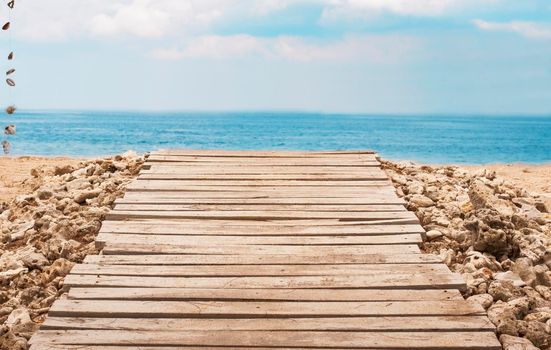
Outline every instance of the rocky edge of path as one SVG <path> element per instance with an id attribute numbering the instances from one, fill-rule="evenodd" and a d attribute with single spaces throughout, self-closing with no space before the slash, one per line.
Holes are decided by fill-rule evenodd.
<path id="1" fill-rule="evenodd" d="M 131 151 L 115 157 L 82 162 L 77 166 L 40 167 L 31 170 L 32 178 L 28 180 L 33 188 L 32 194 L 19 196 L 10 203 L 3 203 L 0 212 L 0 349 L 20 350 L 28 348 L 27 341 L 43 321 L 51 305 L 63 292 L 63 280 L 75 263 L 81 262 L 87 254 L 98 254 L 94 242 L 104 216 L 112 207 L 115 199 L 123 195 L 125 187 L 140 172 L 144 159 Z"/>
<path id="2" fill-rule="evenodd" d="M 431 167 L 405 162 L 398 163 L 383 161 L 383 167 L 391 179 L 399 196 L 406 200 L 408 209 L 414 211 L 427 232 L 427 239 L 422 248 L 425 252 L 439 254 L 452 271 L 462 274 L 468 285 L 465 297 L 479 303 L 487 310 L 489 318 L 495 325 L 505 350 L 551 349 L 551 215 L 543 200 L 508 181 L 497 177 L 494 172 L 483 169 L 476 172 L 470 172 L 454 166 Z"/>

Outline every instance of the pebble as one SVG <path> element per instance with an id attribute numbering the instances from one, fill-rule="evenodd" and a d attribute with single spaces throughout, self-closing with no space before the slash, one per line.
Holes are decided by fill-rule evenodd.
<path id="1" fill-rule="evenodd" d="M 429 230 L 431 231 L 426 232 L 426 236 L 428 241 L 430 241 L 434 240 L 443 236 L 443 233 L 437 230 Z"/>
<path id="2" fill-rule="evenodd" d="M 479 295 L 474 295 L 466 299 L 470 301 L 474 302 L 480 305 L 485 309 L 488 309 L 493 303 L 493 297 L 489 294 L 477 294 Z"/>
<path id="3" fill-rule="evenodd" d="M 524 338 L 503 334 L 499 339 L 503 346 L 503 350 L 540 350 L 536 347 L 530 341 Z"/>

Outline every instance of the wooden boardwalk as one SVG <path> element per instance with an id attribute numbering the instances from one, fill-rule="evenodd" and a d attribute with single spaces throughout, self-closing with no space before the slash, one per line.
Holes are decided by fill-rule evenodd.
<path id="1" fill-rule="evenodd" d="M 184 349 L 501 349 L 492 325 L 479 305 L 465 301 L 458 290 L 466 287 L 460 275 L 454 274 L 435 256 L 422 254 L 418 247 L 424 232 L 414 214 L 406 210 L 372 152 L 269 152 L 172 150 L 152 153 L 138 179 L 129 185 L 127 193 L 104 222 L 97 241 L 102 249 L 101 256 L 87 256 L 84 263 L 75 266 L 64 282 L 70 289 L 66 297 L 55 302 L 39 332 L 31 339 L 32 349 L 155 349 L 159 350 Z"/>

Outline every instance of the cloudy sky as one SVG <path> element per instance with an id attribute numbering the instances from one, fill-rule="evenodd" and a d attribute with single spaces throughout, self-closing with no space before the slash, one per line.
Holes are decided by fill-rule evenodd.
<path id="1" fill-rule="evenodd" d="M 45 109 L 204 110 L 297 110 L 356 113 L 551 114 L 551 1 L 546 0 L 52 0 L 19 0 L 12 17 L 11 44 L 8 33 L 1 33 L 0 44 L 5 52 L 16 51 L 17 87 L 10 98 L 3 90 L 1 98 L 14 100 L 21 108 Z M 7 10 L 2 10 L 0 14 L 7 21 Z"/>

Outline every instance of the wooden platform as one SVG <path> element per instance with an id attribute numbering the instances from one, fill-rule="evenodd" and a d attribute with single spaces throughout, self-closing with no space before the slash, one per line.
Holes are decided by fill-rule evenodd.
<path id="1" fill-rule="evenodd" d="M 55 302 L 39 332 L 31 338 L 32 349 L 158 349 L 501 349 L 492 325 L 479 305 L 465 301 L 459 291 L 466 286 L 460 275 L 453 274 L 436 256 L 421 254 L 418 245 L 425 234 L 416 217 L 405 209 L 374 154 L 370 152 L 275 152 L 170 150 L 152 153 L 138 179 L 128 186 L 128 192 L 104 222 L 96 243 L 102 248 L 102 256 L 89 256 L 66 277 L 64 284 L 70 288 L 66 297 Z"/>

